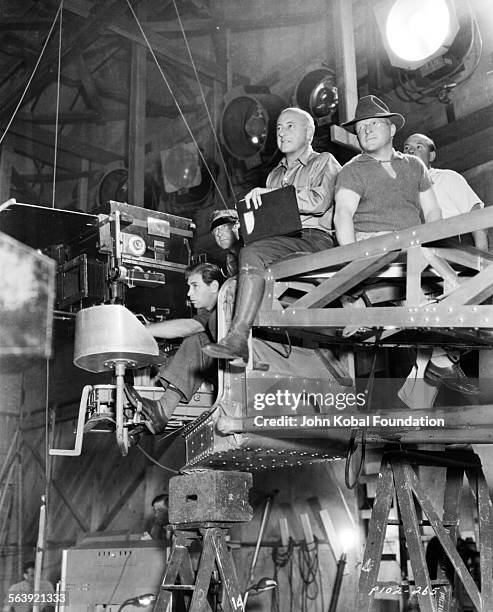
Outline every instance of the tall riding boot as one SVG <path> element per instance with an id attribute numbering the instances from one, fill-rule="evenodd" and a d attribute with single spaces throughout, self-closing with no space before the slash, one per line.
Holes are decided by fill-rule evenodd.
<path id="1" fill-rule="evenodd" d="M 235 303 L 235 314 L 228 334 L 216 344 L 208 344 L 201 350 L 210 357 L 230 360 L 241 359 L 246 362 L 248 361 L 248 340 L 249 334 L 262 300 L 265 286 L 265 280 L 263 276 L 243 268 L 240 271 Z"/>

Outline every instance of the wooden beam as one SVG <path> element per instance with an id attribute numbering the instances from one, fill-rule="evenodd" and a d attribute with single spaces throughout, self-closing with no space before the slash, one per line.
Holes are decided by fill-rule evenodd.
<path id="1" fill-rule="evenodd" d="M 53 167 L 54 159 L 53 143 L 51 146 L 37 143 L 27 137 L 16 137 L 13 135 L 7 135 L 3 143 L 10 145 L 15 152 L 32 160 L 34 159 L 42 162 Z M 71 171 L 79 171 L 80 167 L 80 160 L 73 155 L 60 152 L 57 159 L 58 168 L 62 168 Z"/>
<path id="2" fill-rule="evenodd" d="M 59 125 L 89 123 L 101 123 L 101 117 L 99 113 L 93 110 L 86 110 L 84 111 L 72 111 L 60 112 L 58 115 L 58 121 Z M 20 113 L 16 118 L 26 123 L 41 124 L 56 124 L 56 119 L 54 113 L 41 113 L 34 115 L 29 115 L 25 113 Z"/>
<path id="3" fill-rule="evenodd" d="M 161 35 L 152 32 L 146 32 L 149 42 L 155 53 L 178 65 L 188 74 L 193 75 L 193 69 L 190 64 L 188 54 L 177 52 L 173 45 L 169 44 Z M 147 46 L 146 40 L 144 40 L 133 19 L 122 18 L 118 20 L 118 24 L 114 23 L 107 26 L 110 31 L 119 35 L 132 42 L 143 46 Z M 211 79 L 216 80 L 224 81 L 224 76 L 213 63 L 197 58 L 195 61 L 197 69 L 202 75 Z M 65 4 L 65 9 L 73 13 L 86 18 L 90 15 L 91 5 L 88 1 L 74 0 L 67 0 Z"/>
<path id="4" fill-rule="evenodd" d="M 51 484 L 62 500 L 83 531 L 89 532 L 90 530 L 84 519 L 73 505 L 68 499 L 63 491 L 61 486 L 55 480 L 51 480 Z M 23 443 L 29 450 L 40 468 L 44 474 L 45 466 L 43 460 L 35 448 L 29 443 L 28 443 L 24 437 Z"/>
<path id="5" fill-rule="evenodd" d="M 95 162 L 103 165 L 124 159 L 124 156 L 95 146 L 87 142 L 81 141 L 72 137 L 64 136 L 59 136 L 58 141 L 58 145 L 59 151 L 71 154 L 78 158 L 90 159 Z M 13 123 L 10 129 L 10 133 L 19 137 L 28 139 L 36 143 L 49 146 L 53 151 L 54 139 L 54 132 L 43 129 L 34 125 L 18 121 Z M 76 169 L 80 170 L 80 162 Z"/>
<path id="6" fill-rule="evenodd" d="M 127 486 L 121 495 L 102 519 L 96 531 L 105 531 L 117 515 L 125 506 L 122 502 L 123 498 L 127 503 L 143 481 L 145 474 L 145 467 L 140 469 L 132 480 Z"/>
<path id="7" fill-rule="evenodd" d="M 78 172 L 58 172 L 56 178 L 57 182 L 69 181 L 89 178 L 97 174 L 101 174 L 101 170 L 82 170 Z M 27 182 L 38 182 L 36 181 L 50 182 L 53 177 L 53 173 L 22 174 L 18 173 L 19 178 Z"/>
<path id="8" fill-rule="evenodd" d="M 147 94 L 147 63 L 146 59 L 147 49 L 141 45 L 133 44 L 131 50 L 130 87 L 128 137 L 129 183 L 129 201 L 143 206 L 144 192 L 145 158 L 145 148 L 146 114 L 145 110 Z M 145 16 L 145 4 L 137 7 L 137 14 L 139 18 Z"/>
<path id="9" fill-rule="evenodd" d="M 94 77 L 88 68 L 82 54 L 76 60 L 77 71 L 82 84 L 83 96 L 88 106 L 96 112 L 102 121 L 104 114 L 104 105 L 97 89 Z"/>
<path id="10" fill-rule="evenodd" d="M 442 167 L 454 170 L 458 172 L 463 172 L 489 162 L 493 157 L 493 127 L 487 127 L 487 128 L 464 137 L 449 145 L 443 146 L 437 143 L 438 154 L 437 161 L 437 167 Z M 447 127 L 451 134 L 455 134 L 454 124 L 449 124 Z M 431 131 L 430 136 L 435 140 Z"/>
<path id="11" fill-rule="evenodd" d="M 476 210 L 447 219 L 431 222 L 400 231 L 395 232 L 327 250 L 321 252 L 274 264 L 270 268 L 270 275 L 277 279 L 288 278 L 303 273 L 310 273 L 329 267 L 352 261 L 357 258 L 365 258 L 395 250 L 400 250 L 413 246 L 427 243 L 456 235 L 459 227 L 463 233 L 485 228 L 493 227 L 493 207 L 487 207 L 482 210 Z"/>
<path id="12" fill-rule="evenodd" d="M 251 18 L 247 18 L 240 16 L 221 19 L 186 19 L 182 20 L 185 31 L 187 35 L 202 35 L 216 31 L 228 29 L 235 31 L 248 31 L 262 29 L 273 29 L 283 27 L 298 27 L 303 24 L 318 23 L 324 18 L 325 13 L 321 11 L 300 12 L 283 15 L 266 15 L 263 17 Z M 176 20 L 171 21 L 148 21 L 145 25 L 145 29 L 149 29 L 156 33 L 173 34 L 181 34 L 181 30 Z"/>
<path id="13" fill-rule="evenodd" d="M 0 32 L 24 31 L 33 32 L 31 31 L 48 30 L 51 26 L 52 21 L 46 20 L 24 21 L 19 21 L 16 19 L 3 18 L 0 24 Z"/>
<path id="14" fill-rule="evenodd" d="M 101 30 L 112 20 L 118 17 L 127 7 L 126 3 L 116 0 L 107 0 L 91 7 L 94 11 L 88 12 L 86 21 L 80 27 L 66 28 L 64 33 L 68 34 L 62 49 L 62 66 L 66 65 L 79 56 L 82 50 L 93 43 L 100 35 Z M 42 68 L 39 68 L 24 98 L 24 105 L 37 97 L 49 84 L 55 80 L 56 72 L 53 68 L 57 63 L 58 55 L 58 47 L 56 46 L 47 51 L 43 60 Z M 0 101 L 0 117 L 10 117 L 17 105 L 18 101 L 24 93 L 25 85 L 24 83 L 13 91 L 9 90 Z"/>

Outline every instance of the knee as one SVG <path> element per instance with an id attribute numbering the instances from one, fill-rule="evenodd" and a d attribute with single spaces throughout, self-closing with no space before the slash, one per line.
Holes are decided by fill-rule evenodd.
<path id="1" fill-rule="evenodd" d="M 250 245 L 242 248 L 239 255 L 239 270 L 246 268 L 258 271 L 258 273 L 263 274 L 265 267 L 262 258 L 254 245 Z"/>

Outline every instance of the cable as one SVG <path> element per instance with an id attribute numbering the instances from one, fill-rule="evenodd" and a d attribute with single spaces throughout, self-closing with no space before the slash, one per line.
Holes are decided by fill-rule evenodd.
<path id="1" fill-rule="evenodd" d="M 57 79 L 56 102 L 55 125 L 54 161 L 53 174 L 52 199 L 52 208 L 55 209 L 56 180 L 57 166 L 58 138 L 59 111 L 60 109 L 60 93 L 61 71 L 61 59 L 62 39 L 63 17 L 63 4 L 64 0 L 61 0 L 60 7 L 59 43 L 58 48 L 58 66 Z"/>
<path id="2" fill-rule="evenodd" d="M 309 601 L 314 601 L 318 596 L 320 589 L 317 578 L 319 567 L 318 542 L 316 538 L 313 543 L 307 544 L 304 539 L 301 543 L 298 552 L 299 571 L 302 582 L 301 596 L 302 600 L 302 612 L 307 612 Z"/>
<path id="3" fill-rule="evenodd" d="M 29 87 L 33 79 L 40 62 L 45 51 L 50 38 L 62 7 L 63 0 L 61 0 L 61 4 L 60 4 L 41 51 L 31 74 L 24 90 L 2 135 L 0 138 L 0 144 L 2 143 L 23 101 Z"/>
<path id="4" fill-rule="evenodd" d="M 157 59 L 156 55 L 140 22 L 129 0 L 126 0 L 130 10 L 144 39 L 154 61 L 165 83 L 174 102 L 192 140 L 195 145 L 199 155 L 213 182 L 225 208 L 228 208 L 223 195 L 215 179 L 211 170 L 208 165 L 196 139 L 195 138 L 189 124 L 171 87 Z"/>
<path id="5" fill-rule="evenodd" d="M 156 466 L 166 471 L 168 471 L 174 474 L 179 474 L 180 472 L 176 470 L 170 468 L 161 464 L 142 448 L 140 444 L 135 445 L 143 455 Z"/>
<path id="6" fill-rule="evenodd" d="M 226 164 L 217 135 L 212 118 L 210 114 L 203 89 L 199 77 L 194 60 L 192 55 L 181 19 L 176 2 L 175 0 L 172 0 L 173 4 L 178 20 L 183 37 L 190 59 L 199 88 L 204 106 L 206 110 L 218 151 L 222 161 L 231 192 L 235 201 L 235 209 L 236 207 L 237 201 L 231 179 L 228 173 Z"/>

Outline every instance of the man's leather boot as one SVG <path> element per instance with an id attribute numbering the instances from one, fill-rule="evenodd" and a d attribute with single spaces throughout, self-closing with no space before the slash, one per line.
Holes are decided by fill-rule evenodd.
<path id="1" fill-rule="evenodd" d="M 131 384 L 125 383 L 125 393 L 130 403 L 137 409 L 140 403 L 142 412 L 148 421 L 148 426 L 153 434 L 161 434 L 165 429 L 168 421 L 175 409 L 182 399 L 181 392 L 170 384 L 165 390 L 158 400 L 152 400 L 141 396 Z"/>
<path id="2" fill-rule="evenodd" d="M 209 344 L 203 347 L 202 351 L 207 355 L 214 358 L 231 360 L 240 359 L 247 363 L 249 354 L 248 349 L 248 342 L 249 334 L 262 300 L 265 286 L 265 280 L 263 276 L 257 273 L 253 273 L 248 269 L 241 269 L 238 281 L 238 288 L 236 293 L 235 312 L 230 330 L 226 336 L 215 344 Z"/>

